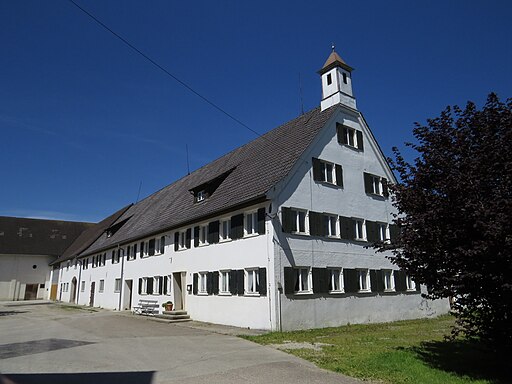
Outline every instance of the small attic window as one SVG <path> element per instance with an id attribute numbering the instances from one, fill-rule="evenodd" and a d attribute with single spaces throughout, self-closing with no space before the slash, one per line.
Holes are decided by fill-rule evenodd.
<path id="1" fill-rule="evenodd" d="M 201 190 L 197 192 L 195 198 L 195 202 L 200 202 L 205 200 L 208 196 L 206 190 Z"/>
<path id="2" fill-rule="evenodd" d="M 331 85 L 332 83 L 332 75 L 329 73 L 327 76 L 327 85 Z"/>

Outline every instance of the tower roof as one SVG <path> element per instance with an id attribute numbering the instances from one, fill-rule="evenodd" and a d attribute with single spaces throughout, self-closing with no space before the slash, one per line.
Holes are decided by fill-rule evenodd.
<path id="1" fill-rule="evenodd" d="M 330 70 L 335 67 L 339 66 L 350 72 L 354 69 L 347 64 L 346 64 L 344 60 L 337 54 L 334 49 L 333 50 L 326 61 L 322 68 L 317 73 L 322 74 Z"/>

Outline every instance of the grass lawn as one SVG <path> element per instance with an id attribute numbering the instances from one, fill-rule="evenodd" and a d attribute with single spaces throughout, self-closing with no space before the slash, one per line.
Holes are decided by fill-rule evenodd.
<path id="1" fill-rule="evenodd" d="M 492 352 L 479 345 L 460 341 L 445 341 L 444 336 L 449 334 L 454 321 L 453 317 L 447 315 L 438 318 L 365 325 L 349 325 L 341 327 L 289 332 L 278 332 L 257 336 L 245 336 L 246 339 L 262 344 L 284 344 L 281 349 L 289 342 L 310 344 L 323 343 L 318 348 L 284 349 L 290 353 L 312 362 L 320 367 L 354 377 L 388 383 L 493 383 L 497 384 L 512 383 L 511 357 Z"/>

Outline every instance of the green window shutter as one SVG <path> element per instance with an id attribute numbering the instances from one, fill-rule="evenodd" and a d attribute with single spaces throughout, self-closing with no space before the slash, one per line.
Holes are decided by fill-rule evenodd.
<path id="1" fill-rule="evenodd" d="M 365 172 L 363 173 L 364 177 L 364 182 L 365 192 L 369 194 L 371 194 L 373 193 L 372 176 L 371 174 Z"/>
<path id="2" fill-rule="evenodd" d="M 383 196 L 387 198 L 388 196 L 389 198 L 388 182 L 386 178 L 382 178 Z"/>
<path id="3" fill-rule="evenodd" d="M 219 242 L 219 222 L 218 220 L 216 221 L 210 222 L 208 226 L 208 243 L 210 244 L 214 244 Z"/>
<path id="4" fill-rule="evenodd" d="M 313 178 L 313 180 L 318 181 L 324 181 L 324 179 L 321 168 L 321 162 L 320 160 L 316 158 L 312 158 Z"/>
<path id="5" fill-rule="evenodd" d="M 243 232 L 244 234 L 243 227 L 244 216 L 243 214 L 239 214 L 239 215 L 232 216 L 231 221 L 231 238 L 234 239 L 239 239 L 243 237 Z"/>
<path id="6" fill-rule="evenodd" d="M 313 292 L 318 294 L 327 293 L 328 291 L 328 270 L 324 268 L 312 268 Z"/>
<path id="7" fill-rule="evenodd" d="M 325 235 L 325 231 L 323 230 L 324 222 L 323 224 L 324 219 L 324 215 L 320 213 L 312 211 L 310 211 L 309 214 L 309 223 L 310 235 L 315 236 L 323 236 Z"/>
<path id="8" fill-rule="evenodd" d="M 198 273 L 194 273 L 193 276 L 193 294 L 196 295 L 198 294 Z"/>
<path id="9" fill-rule="evenodd" d="M 148 252 L 149 256 L 153 256 L 155 253 L 155 239 L 153 238 L 154 239 L 150 239 L 148 245 Z"/>
<path id="10" fill-rule="evenodd" d="M 353 269 L 348 269 L 344 268 L 343 270 L 343 274 L 345 291 L 347 293 L 357 293 L 358 291 L 358 283 L 357 270 Z"/>
<path id="11" fill-rule="evenodd" d="M 191 242 L 192 232 L 191 228 L 188 228 L 186 231 L 186 239 L 185 243 L 186 248 L 190 249 L 191 247 Z"/>
<path id="12" fill-rule="evenodd" d="M 285 294 L 288 295 L 293 295 L 295 291 L 296 277 L 296 275 L 294 269 L 290 267 L 284 267 L 284 286 Z"/>
<path id="13" fill-rule="evenodd" d="M 206 286 L 208 295 L 212 295 L 213 293 L 213 272 L 209 272 L 207 273 L 207 277 Z"/>
<path id="14" fill-rule="evenodd" d="M 177 251 L 178 251 L 179 247 L 179 232 L 175 232 L 174 237 L 174 250 Z"/>
<path id="15" fill-rule="evenodd" d="M 342 187 L 343 189 L 343 173 L 342 166 L 338 164 L 335 164 L 336 183 L 336 185 Z"/>
<path id="16" fill-rule="evenodd" d="M 200 230 L 199 226 L 195 226 L 197 227 L 194 227 L 194 247 L 198 247 L 199 245 L 199 230 Z"/>
<path id="17" fill-rule="evenodd" d="M 340 216 L 341 238 L 349 240 L 353 240 L 355 237 L 355 224 L 353 219 L 351 218 Z"/>
<path id="18" fill-rule="evenodd" d="M 160 241 L 160 253 L 164 253 L 165 251 L 165 242 L 166 236 L 161 236 Z"/>
<path id="19" fill-rule="evenodd" d="M 404 271 L 400 270 L 395 270 L 394 272 L 395 286 L 395 290 L 398 292 L 405 292 L 406 290 L 406 276 Z"/>
<path id="20" fill-rule="evenodd" d="M 257 229 L 259 234 L 265 234 L 265 208 L 259 208 L 257 212 L 257 223 L 258 227 Z"/>
<path id="21" fill-rule="evenodd" d="M 238 295 L 243 297 L 245 289 L 244 284 L 244 279 L 245 271 L 243 270 L 237 270 L 237 287 Z"/>
<path id="22" fill-rule="evenodd" d="M 229 273 L 229 290 L 232 295 L 236 295 L 238 292 L 237 287 L 238 289 L 237 282 L 237 271 L 235 270 L 231 270 Z"/>
<path id="23" fill-rule="evenodd" d="M 258 270 L 259 276 L 259 294 L 262 296 L 266 296 L 267 294 L 267 279 L 266 268 L 259 268 L 259 272 Z"/>
<path id="24" fill-rule="evenodd" d="M 375 243 L 379 241 L 378 228 L 378 223 L 372 221 L 366 220 L 366 226 L 367 240 L 372 243 Z"/>
<path id="25" fill-rule="evenodd" d="M 213 274 L 213 282 L 212 292 L 214 295 L 218 295 L 219 291 L 219 273 L 218 271 L 214 271 Z"/>
<path id="26" fill-rule="evenodd" d="M 287 208 L 283 207 L 281 210 L 282 222 L 282 228 L 283 232 L 290 233 L 294 230 L 295 230 L 295 214 L 292 210 L 291 208 Z"/>
<path id="27" fill-rule="evenodd" d="M 363 135 L 361 131 L 357 130 L 356 132 L 357 138 L 357 143 L 358 149 L 362 151 L 364 150 L 363 139 Z"/>

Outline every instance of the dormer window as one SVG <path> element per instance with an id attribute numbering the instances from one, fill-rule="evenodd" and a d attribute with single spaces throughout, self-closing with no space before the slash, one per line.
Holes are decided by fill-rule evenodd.
<path id="1" fill-rule="evenodd" d="M 207 192 L 205 190 L 201 190 L 197 192 L 195 198 L 196 202 L 200 202 L 205 200 L 207 197 Z"/>

